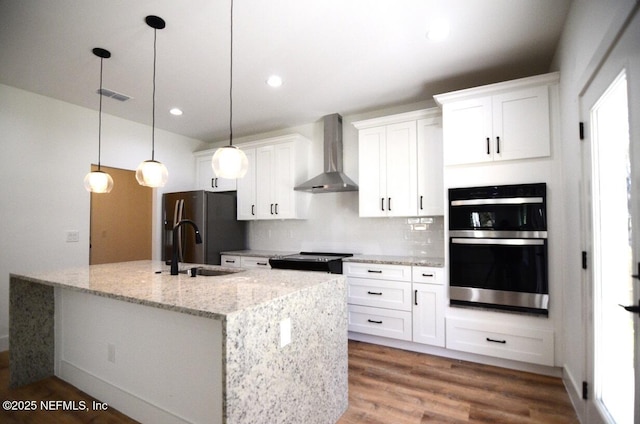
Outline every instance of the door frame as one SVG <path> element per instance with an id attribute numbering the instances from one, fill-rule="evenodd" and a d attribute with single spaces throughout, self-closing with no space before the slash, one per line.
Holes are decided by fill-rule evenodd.
<path id="1" fill-rule="evenodd" d="M 584 131 L 589 132 L 590 110 L 585 110 L 594 98 L 599 98 L 624 69 L 627 75 L 629 112 L 629 132 L 632 167 L 632 184 L 639 193 L 640 183 L 640 151 L 633 151 L 634 146 L 640 146 L 640 104 L 640 58 L 637 52 L 632 56 L 624 56 L 625 37 L 633 39 L 633 32 L 640 32 L 640 2 L 636 2 L 629 8 L 621 8 L 618 12 L 611 28 L 607 33 L 587 70 L 578 99 L 580 119 L 584 124 Z M 589 388 L 582 415 L 586 424 L 607 423 L 607 419 L 595 403 L 594 376 L 594 280 L 593 275 L 594 267 L 591 259 L 586 271 L 582 273 L 585 346 L 585 366 L 584 375 Z M 590 139 L 585 139 L 581 147 L 582 155 L 581 213 L 583 220 L 581 227 L 583 251 L 588 252 L 588 257 L 593 258 L 593 227 L 591 182 L 592 172 L 592 155 Z M 640 319 L 636 315 L 634 319 L 635 337 L 635 404 L 640 405 Z M 640 263 L 640 235 L 638 230 L 633 235 L 633 263 Z M 640 228 L 640 203 L 637 198 L 632 204 L 633 228 Z M 636 282 L 634 286 L 634 299 L 640 298 L 640 283 Z M 634 422 L 640 424 L 640 408 L 636 406 Z"/>

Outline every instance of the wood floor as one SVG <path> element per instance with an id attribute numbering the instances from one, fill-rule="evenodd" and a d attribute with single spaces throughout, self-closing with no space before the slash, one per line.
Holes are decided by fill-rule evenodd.
<path id="1" fill-rule="evenodd" d="M 405 351 L 350 341 L 349 346 L 349 408 L 338 423 L 343 424 L 361 423 L 374 424 L 467 423 L 516 423 L 520 424 L 579 423 L 561 379 Z"/>
<path id="2" fill-rule="evenodd" d="M 349 341 L 349 408 L 337 424 L 472 423 L 579 423 L 560 379 L 393 349 L 354 341 Z M 8 351 L 0 354 L 0 400 L 61 401 L 85 401 L 89 411 L 61 411 L 8 412 L 0 408 L 0 423 L 114 423 L 137 423 L 112 408 L 105 412 L 91 411 L 93 398 L 55 377 L 17 389 L 9 389 Z"/>

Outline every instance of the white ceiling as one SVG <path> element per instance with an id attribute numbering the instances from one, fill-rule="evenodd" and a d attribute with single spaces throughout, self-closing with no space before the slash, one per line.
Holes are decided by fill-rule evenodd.
<path id="1" fill-rule="evenodd" d="M 311 123 L 330 113 L 350 114 L 421 101 L 442 92 L 547 72 L 570 4 L 568 0 L 234 0 L 234 28 L 233 117 L 234 137 Z M 127 103 L 105 98 L 103 112 L 151 125 L 153 32 L 143 19 L 148 15 L 159 15 L 168 25 L 157 33 L 157 64 L 156 127 L 206 141 L 223 140 L 229 136 L 229 76 L 230 0 L 0 0 L 0 83 L 6 84 L 89 108 L 98 109 L 99 59 L 90 52 L 95 46 L 111 50 L 112 57 L 104 61 L 104 87 L 133 97 Z M 435 44 L 424 37 L 431 20 L 445 16 L 450 22 L 450 38 Z M 277 90 L 265 85 L 266 78 L 273 73 L 281 75 L 285 84 Z M 185 110 L 180 118 L 167 113 L 173 105 Z"/>

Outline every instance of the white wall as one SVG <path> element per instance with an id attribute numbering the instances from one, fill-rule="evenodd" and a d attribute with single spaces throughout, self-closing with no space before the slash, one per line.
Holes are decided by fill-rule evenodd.
<path id="1" fill-rule="evenodd" d="M 581 177 L 580 142 L 578 138 L 579 108 L 579 94 L 593 71 L 598 60 L 602 58 L 603 48 L 608 46 L 635 2 L 634 0 L 575 0 L 572 5 L 554 61 L 553 70 L 559 70 L 561 74 L 560 90 L 562 126 L 563 185 L 565 209 L 565 251 L 563 273 L 565 303 L 563 308 L 565 328 L 564 332 L 565 358 L 564 367 L 570 393 L 574 400 L 581 398 L 581 383 L 585 378 L 585 311 L 583 307 L 584 289 L 581 278 L 581 261 L 580 252 L 584 249 L 580 237 L 581 232 L 580 191 Z"/>
<path id="2" fill-rule="evenodd" d="M 84 108 L 0 84 L 0 258 L 0 351 L 8 349 L 8 318 L 9 274 L 88 264 L 89 257 L 89 226 L 90 196 L 83 186 L 83 179 L 91 164 L 97 162 L 98 120 L 96 111 Z M 102 165 L 134 170 L 142 160 L 151 159 L 151 127 L 103 114 L 102 137 Z M 156 129 L 156 159 L 162 161 L 169 168 L 169 181 L 163 191 L 173 191 L 193 188 L 195 173 L 192 152 L 200 145 L 200 141 Z M 154 258 L 159 257 L 160 235 L 160 205 L 161 191 L 157 190 L 155 195 L 153 236 Z M 65 233 L 69 230 L 79 230 L 81 240 L 76 243 L 65 243 Z"/>

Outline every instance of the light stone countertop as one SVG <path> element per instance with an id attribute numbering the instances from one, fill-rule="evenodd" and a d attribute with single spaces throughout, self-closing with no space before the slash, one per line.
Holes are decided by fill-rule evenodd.
<path id="1" fill-rule="evenodd" d="M 412 256 L 401 256 L 379 255 L 355 255 L 352 257 L 344 258 L 343 262 L 369 263 L 378 264 L 403 265 L 412 266 L 423 266 L 444 268 L 444 258 L 432 258 Z"/>
<path id="2" fill-rule="evenodd" d="M 211 265 L 191 265 L 182 263 L 179 269 L 184 270 L 194 266 L 210 269 L 222 269 L 235 272 L 222 276 L 202 276 L 190 277 L 184 273 L 174 277 L 169 274 L 169 267 L 161 261 L 146 260 L 79 267 L 62 270 L 11 275 L 25 280 L 46 285 L 71 289 L 125 301 L 217 319 L 223 319 L 228 315 L 248 309 L 314 286 L 332 281 L 341 282 L 342 276 L 324 273 L 268 269 L 270 270 L 255 269 L 241 270 Z"/>
<path id="3" fill-rule="evenodd" d="M 287 255 L 296 254 L 300 252 L 279 251 L 261 250 L 240 250 L 238 251 L 229 251 L 221 252 L 221 255 L 241 256 L 245 256 L 266 258 L 270 258 Z"/>

